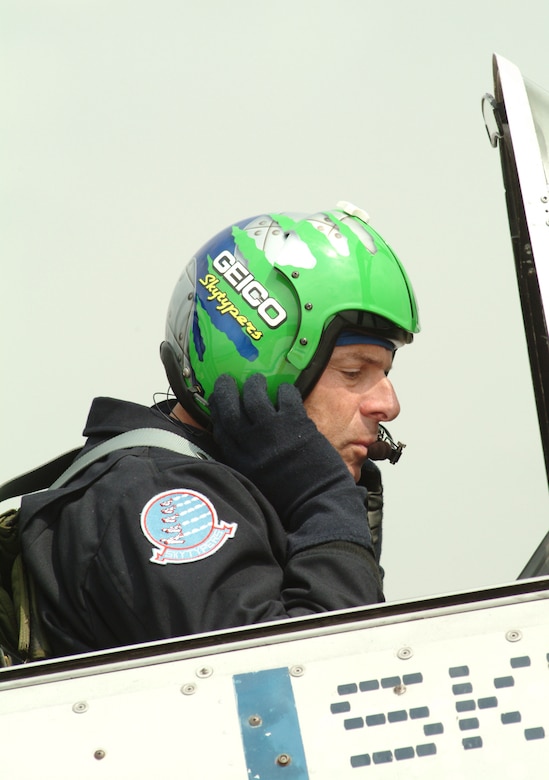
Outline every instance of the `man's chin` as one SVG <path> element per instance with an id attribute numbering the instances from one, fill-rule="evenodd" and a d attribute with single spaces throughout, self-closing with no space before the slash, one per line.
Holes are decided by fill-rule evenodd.
<path id="1" fill-rule="evenodd" d="M 361 476 L 361 470 L 363 465 L 367 458 L 367 450 L 364 446 L 359 453 L 356 447 L 351 448 L 346 448 L 344 452 L 338 450 L 339 453 L 345 465 L 349 471 L 355 482 L 358 482 Z"/>

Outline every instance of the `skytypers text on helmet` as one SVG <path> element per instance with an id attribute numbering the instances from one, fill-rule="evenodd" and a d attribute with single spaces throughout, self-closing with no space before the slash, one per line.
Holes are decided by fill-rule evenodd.
<path id="1" fill-rule="evenodd" d="M 262 337 L 263 332 L 257 329 L 253 322 L 249 320 L 247 316 L 241 313 L 239 308 L 228 298 L 227 294 L 218 288 L 219 278 L 213 274 L 206 274 L 204 277 L 199 279 L 199 283 L 205 287 L 209 294 L 207 300 L 210 301 L 217 300 L 218 304 L 215 308 L 223 315 L 231 315 L 241 327 L 245 329 L 247 334 L 254 340 L 258 340 Z"/>

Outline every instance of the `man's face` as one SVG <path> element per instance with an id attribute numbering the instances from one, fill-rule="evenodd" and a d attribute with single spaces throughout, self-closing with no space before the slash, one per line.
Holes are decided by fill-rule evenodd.
<path id="1" fill-rule="evenodd" d="M 388 374 L 392 364 L 392 353 L 384 347 L 370 344 L 358 344 L 335 347 L 328 363 L 318 382 L 303 403 L 309 416 L 338 452 L 347 466 L 355 481 L 359 479 L 362 466 L 368 455 L 368 449 L 378 438 L 378 423 L 393 420 L 400 413 L 400 406 Z"/>

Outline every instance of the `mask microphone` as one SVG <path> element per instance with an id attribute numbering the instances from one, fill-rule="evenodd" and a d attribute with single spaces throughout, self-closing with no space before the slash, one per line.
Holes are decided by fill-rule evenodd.
<path id="1" fill-rule="evenodd" d="M 400 441 L 395 442 L 389 432 L 381 423 L 379 426 L 378 439 L 368 449 L 368 457 L 372 460 L 376 461 L 388 459 L 391 464 L 396 464 L 400 458 L 406 445 Z"/>

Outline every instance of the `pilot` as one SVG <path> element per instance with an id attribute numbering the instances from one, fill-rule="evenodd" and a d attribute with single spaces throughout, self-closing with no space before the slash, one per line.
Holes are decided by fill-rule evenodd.
<path id="1" fill-rule="evenodd" d="M 150 407 L 108 398 L 94 399 L 85 428 L 86 450 L 124 431 L 152 427 L 176 432 L 199 448 L 203 457 L 186 456 L 151 445 L 118 450 L 87 467 L 64 487 L 24 497 L 21 506 L 21 540 L 25 562 L 35 585 L 40 617 L 53 655 L 72 654 L 372 604 L 383 600 L 380 554 L 381 478 L 371 459 L 381 426 L 399 415 L 399 404 L 389 376 L 396 349 L 411 342 L 419 327 L 415 297 L 404 268 L 362 210 L 344 201 L 335 208 L 310 215 L 270 213 L 233 224 L 206 243 L 186 265 L 171 298 L 161 356 L 174 397 Z"/>

